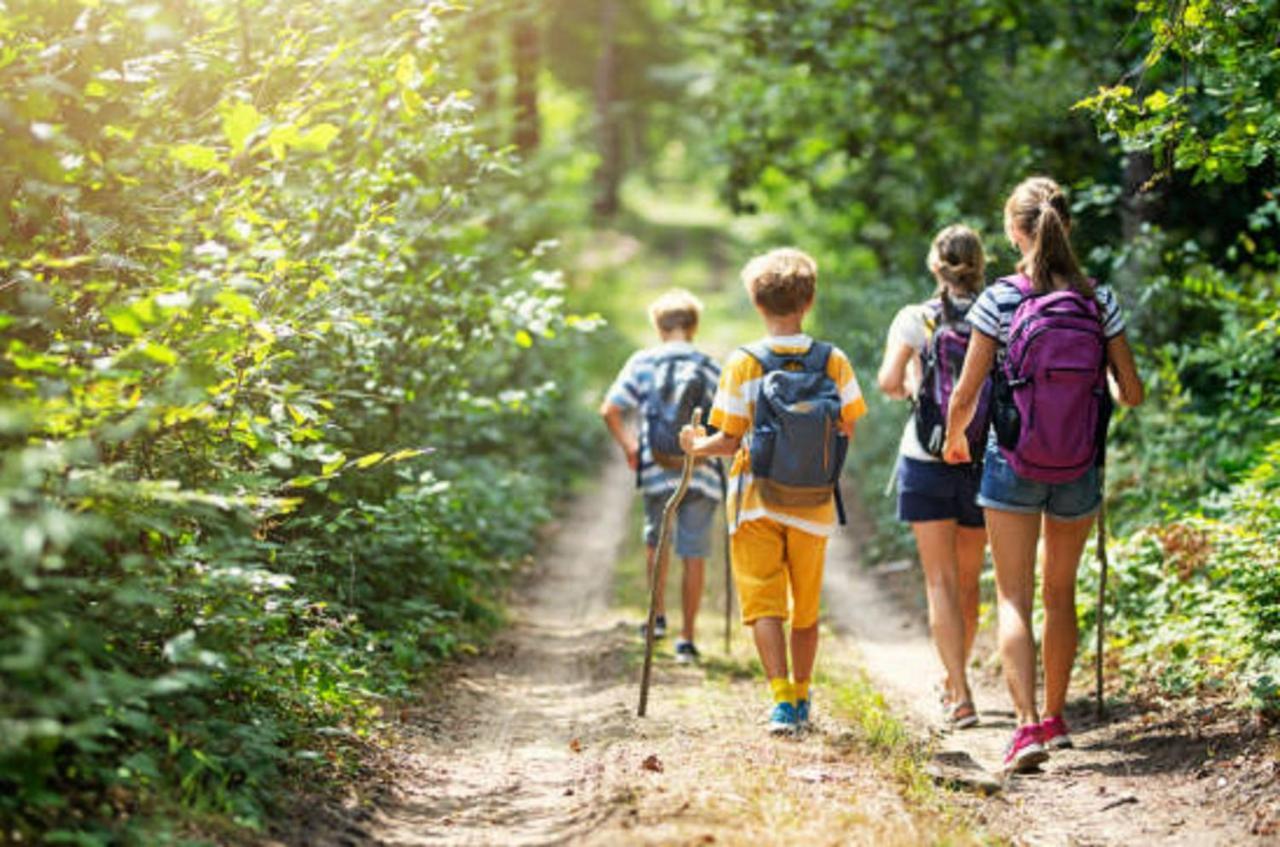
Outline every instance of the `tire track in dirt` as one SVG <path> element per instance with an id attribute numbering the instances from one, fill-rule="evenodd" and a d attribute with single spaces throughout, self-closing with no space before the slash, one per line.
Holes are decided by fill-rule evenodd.
<path id="1" fill-rule="evenodd" d="M 1239 809 L 1227 780 L 1218 778 L 1204 763 L 1216 746 L 1231 748 L 1228 738 L 1189 737 L 1176 720 L 1163 723 L 1131 708 L 1101 722 L 1094 720 L 1092 700 L 1078 698 L 1067 707 L 1077 749 L 1055 752 L 1043 773 L 1011 777 L 995 797 L 966 801 L 983 827 L 1020 845 L 1130 845 L 1143 842 L 1173 845 L 1260 845 L 1264 839 L 1250 834 L 1249 815 Z M 908 612 L 883 579 L 860 564 L 854 539 L 845 534 L 832 540 L 825 592 L 827 611 L 835 627 L 856 640 L 864 667 L 876 684 L 919 736 L 934 739 L 936 751 L 963 751 L 994 775 L 999 773 L 1005 745 L 1016 723 L 1009 698 L 993 661 L 971 672 L 971 685 L 982 720 L 980 727 L 949 734 L 942 732 L 935 684 L 942 674 L 922 612 Z M 994 639 L 988 632 L 981 637 L 975 652 L 983 659 L 995 652 Z M 1086 693 L 1076 684 L 1076 695 Z"/>

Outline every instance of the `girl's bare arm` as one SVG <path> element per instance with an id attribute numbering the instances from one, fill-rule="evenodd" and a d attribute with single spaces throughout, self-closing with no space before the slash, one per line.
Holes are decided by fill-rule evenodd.
<path id="1" fill-rule="evenodd" d="M 897 400 L 906 399 L 909 395 L 906 385 L 906 373 L 908 365 L 915 353 L 913 348 L 905 344 L 888 345 L 885 351 L 884 358 L 877 375 L 878 385 L 882 392 L 891 398 Z"/>
<path id="2" fill-rule="evenodd" d="M 1107 349 L 1111 392 L 1116 401 L 1123 406 L 1133 407 L 1142 403 L 1145 395 L 1143 384 L 1137 370 L 1135 359 L 1124 332 L 1108 340 Z"/>

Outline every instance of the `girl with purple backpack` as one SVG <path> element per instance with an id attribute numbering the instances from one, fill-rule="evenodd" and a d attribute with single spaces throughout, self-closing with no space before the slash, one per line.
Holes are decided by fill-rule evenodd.
<path id="1" fill-rule="evenodd" d="M 946 672 L 942 693 L 945 720 L 955 730 L 973 726 L 979 721 L 965 671 L 977 628 L 980 575 L 987 541 L 982 510 L 975 501 L 982 468 L 974 464 L 950 465 L 941 460 L 947 402 L 963 365 L 971 331 L 966 316 L 984 285 L 985 256 L 980 236 L 965 225 L 952 225 L 942 230 L 934 239 L 926 262 L 938 285 L 930 300 L 902 308 L 892 323 L 878 377 L 879 388 L 892 399 L 910 399 L 914 410 L 901 438 L 897 471 L 898 517 L 911 525 L 925 577 L 930 628 L 934 644 Z M 985 440 L 985 420 L 973 427 L 977 439 Z"/>
<path id="2" fill-rule="evenodd" d="M 999 280 L 980 295 L 967 317 L 975 331 L 961 376 L 950 400 L 944 456 L 949 463 L 969 463 L 972 449 L 963 432 L 975 415 L 987 376 L 994 376 L 991 435 L 987 443 L 978 501 L 985 511 L 997 584 L 1000 654 L 1018 723 L 1003 762 L 1007 771 L 1029 771 L 1048 759 L 1048 750 L 1072 746 L 1063 711 L 1078 639 L 1075 600 L 1076 571 L 1102 497 L 1101 466 L 1111 399 L 1129 407 L 1142 403 L 1144 391 L 1126 335 L 1124 319 L 1113 292 L 1084 276 L 1069 241 L 1071 221 L 1067 198 L 1054 180 L 1036 176 L 1021 183 L 1008 199 L 1004 213 L 1006 234 L 1022 255 L 1017 275 Z M 1031 630 L 1037 547 L 1043 532 L 1044 555 L 1042 593 L 1045 614 L 1042 638 L 1045 690 L 1043 711 L 1036 706 L 1036 645 Z"/>

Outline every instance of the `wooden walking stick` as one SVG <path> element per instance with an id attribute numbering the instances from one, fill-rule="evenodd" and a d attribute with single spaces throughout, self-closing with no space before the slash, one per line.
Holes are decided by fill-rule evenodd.
<path id="1" fill-rule="evenodd" d="M 665 583 L 669 558 L 672 528 L 676 513 L 689 487 L 695 462 L 694 457 L 685 453 L 680 482 L 664 506 L 651 577 L 647 621 L 645 628 L 645 649 L 637 716 L 644 717 L 646 713 L 651 674 L 656 616 L 656 604 L 660 586 Z M 701 408 L 695 408 L 690 421 L 691 426 L 698 426 L 701 422 Z"/>
<path id="2" fill-rule="evenodd" d="M 734 589 L 731 568 L 731 536 L 728 519 L 728 494 L 727 475 L 728 471 L 722 459 L 720 478 L 722 498 L 722 503 L 724 510 L 724 535 L 723 540 L 725 609 L 724 650 L 727 656 L 731 652 L 733 595 Z"/>
<path id="3" fill-rule="evenodd" d="M 1095 712 L 1099 719 L 1105 714 L 1104 693 L 1104 646 L 1105 636 L 1106 590 L 1109 566 L 1107 548 L 1105 471 L 1100 469 L 1100 488 L 1103 495 L 1098 515 L 1097 552 L 1100 568 L 1096 613 L 1095 678 Z"/>

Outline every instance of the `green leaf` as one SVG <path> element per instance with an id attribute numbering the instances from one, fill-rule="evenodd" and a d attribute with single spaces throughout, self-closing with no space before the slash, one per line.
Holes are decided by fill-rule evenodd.
<path id="1" fill-rule="evenodd" d="M 212 148 L 195 144 L 183 144 L 168 148 L 168 152 L 171 159 L 181 165 L 190 169 L 201 172 L 217 171 L 224 174 L 228 172 L 228 168 L 220 159 L 216 151 Z"/>
<path id="2" fill-rule="evenodd" d="M 291 143 L 295 149 L 305 152 L 317 153 L 325 151 L 340 132 L 338 127 L 329 123 L 320 123 L 310 128 Z"/>
<path id="3" fill-rule="evenodd" d="M 253 303 L 250 299 L 238 293 L 225 289 L 218 292 L 214 299 L 217 303 L 236 315 L 250 319 L 258 318 L 258 312 Z"/>
<path id="4" fill-rule="evenodd" d="M 274 157 L 278 160 L 284 160 L 288 148 L 296 143 L 299 136 L 298 128 L 293 123 L 285 123 L 272 128 L 267 138 L 268 145 Z"/>
<path id="5" fill-rule="evenodd" d="M 263 120 L 262 116 L 251 103 L 237 102 L 225 110 L 223 114 L 222 125 L 223 132 L 231 148 L 233 155 L 239 155 L 245 150 L 249 138 L 261 124 Z"/>
<path id="6" fill-rule="evenodd" d="M 400 57 L 397 63 L 395 73 L 395 80 L 401 87 L 412 88 L 417 84 L 418 76 L 418 68 L 416 59 L 413 54 L 406 53 Z"/>
<path id="7" fill-rule="evenodd" d="M 117 332 L 132 337 L 143 334 L 144 328 L 133 309 L 126 307 L 116 307 L 107 310 L 106 315 L 113 329 Z"/>
<path id="8" fill-rule="evenodd" d="M 385 452 L 377 452 L 368 454 L 355 461 L 355 466 L 360 469 L 365 469 L 377 463 L 386 456 Z"/>
<path id="9" fill-rule="evenodd" d="M 176 352 L 166 345 L 150 341 L 140 342 L 137 348 L 144 356 L 163 365 L 172 366 L 177 364 L 179 358 Z"/>

